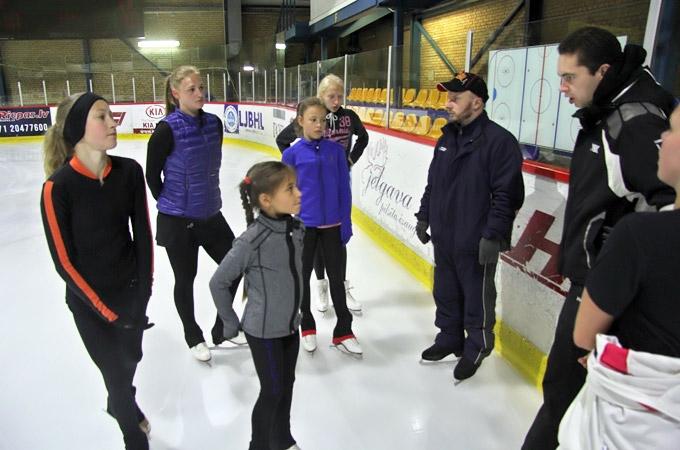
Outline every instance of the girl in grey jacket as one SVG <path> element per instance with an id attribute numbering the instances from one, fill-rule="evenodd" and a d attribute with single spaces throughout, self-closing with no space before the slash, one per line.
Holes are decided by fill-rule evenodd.
<path id="1" fill-rule="evenodd" d="M 234 243 L 210 281 L 210 289 L 219 314 L 224 324 L 224 335 L 227 339 L 235 336 L 243 329 L 251 351 L 261 387 L 260 393 L 252 413 L 252 434 L 250 450 L 278 449 L 299 450 L 290 430 L 290 413 L 296 364 L 299 348 L 300 305 L 302 294 L 302 249 L 304 225 L 291 215 L 299 213 L 301 194 L 296 185 L 295 170 L 278 161 L 269 161 L 254 165 L 239 186 L 248 228 Z M 244 273 L 248 292 L 248 301 L 240 324 L 233 308 L 232 283 L 236 282 Z M 254 219 L 254 209 L 260 212 Z"/>

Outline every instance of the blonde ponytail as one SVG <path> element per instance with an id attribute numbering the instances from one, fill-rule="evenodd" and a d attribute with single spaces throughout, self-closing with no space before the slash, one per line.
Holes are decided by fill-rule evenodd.
<path id="1" fill-rule="evenodd" d="M 74 150 L 64 139 L 63 134 L 64 124 L 67 116 L 75 102 L 83 93 L 78 93 L 64 99 L 58 106 L 54 124 L 49 128 L 44 137 L 43 145 L 44 169 L 47 179 L 73 155 Z"/>

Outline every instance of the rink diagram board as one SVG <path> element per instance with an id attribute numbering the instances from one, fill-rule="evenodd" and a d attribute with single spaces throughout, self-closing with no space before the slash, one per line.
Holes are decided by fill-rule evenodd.
<path id="1" fill-rule="evenodd" d="M 572 151 L 580 126 L 578 120 L 572 117 L 578 108 L 565 101 L 559 90 L 560 80 L 557 71 L 558 55 L 558 44 L 552 44 L 490 51 L 489 57 L 487 81 L 490 96 L 486 106 L 490 118 L 511 132 L 521 144 L 526 144 L 568 152 Z M 622 46 L 626 45 L 627 37 L 623 36 L 618 38 Z"/>

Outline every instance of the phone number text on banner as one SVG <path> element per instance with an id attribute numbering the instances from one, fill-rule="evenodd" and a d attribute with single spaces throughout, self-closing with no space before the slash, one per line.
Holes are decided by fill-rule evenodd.
<path id="1" fill-rule="evenodd" d="M 29 136 L 43 135 L 51 125 L 51 116 L 49 107 L 12 108 L 0 108 L 0 137 Z"/>

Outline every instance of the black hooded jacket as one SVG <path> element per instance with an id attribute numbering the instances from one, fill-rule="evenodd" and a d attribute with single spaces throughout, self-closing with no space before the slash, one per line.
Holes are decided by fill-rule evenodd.
<path id="1" fill-rule="evenodd" d="M 657 176 L 658 154 L 660 134 L 668 128 L 668 117 L 674 106 L 675 99 L 657 83 L 647 68 L 642 66 L 646 53 L 639 45 L 627 45 L 621 60 L 610 67 L 594 93 L 592 105 L 578 110 L 574 115 L 582 125 L 575 144 L 570 170 L 570 179 L 560 251 L 559 265 L 560 273 L 576 284 L 583 285 L 588 271 L 595 259 L 605 238 L 604 230 L 612 226 L 625 215 L 634 211 L 656 211 L 673 203 L 675 195 L 673 189 L 660 181 Z"/>

